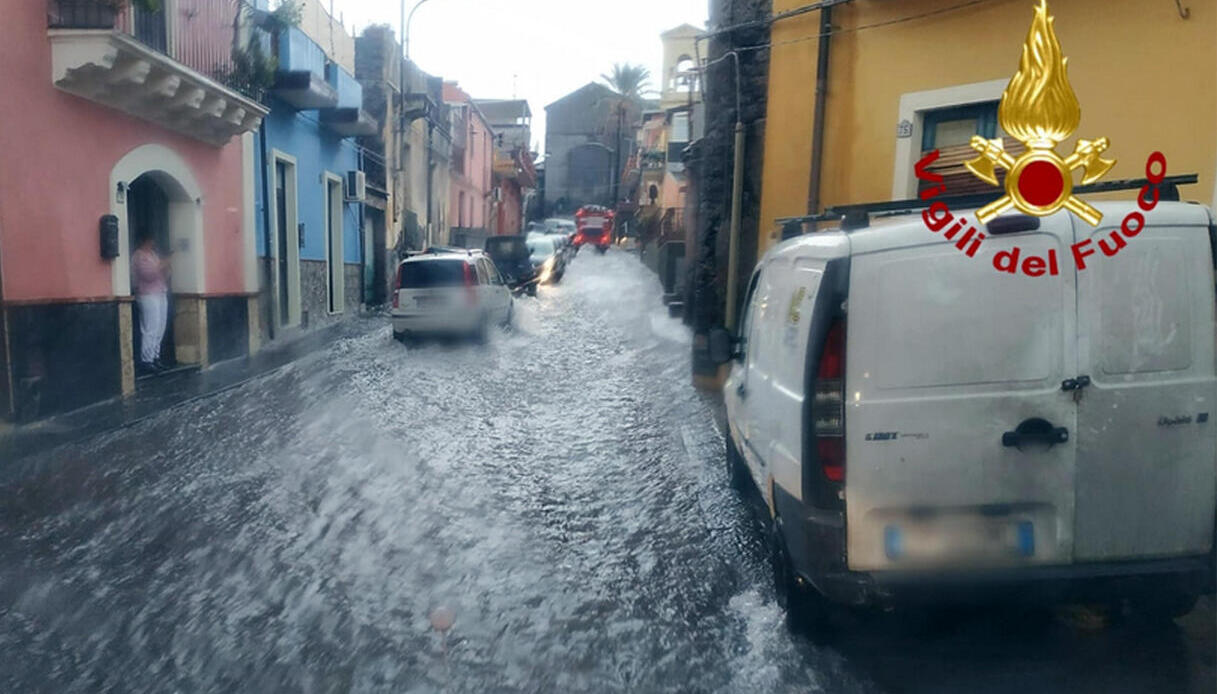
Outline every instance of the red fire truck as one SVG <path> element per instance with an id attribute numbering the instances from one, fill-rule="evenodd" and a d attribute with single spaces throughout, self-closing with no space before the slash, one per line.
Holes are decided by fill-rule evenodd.
<path id="1" fill-rule="evenodd" d="M 600 253 L 606 252 L 612 242 L 614 212 L 605 207 L 596 205 L 587 205 L 579 209 L 575 214 L 576 233 L 574 241 L 577 248 L 585 244 L 594 245 Z"/>

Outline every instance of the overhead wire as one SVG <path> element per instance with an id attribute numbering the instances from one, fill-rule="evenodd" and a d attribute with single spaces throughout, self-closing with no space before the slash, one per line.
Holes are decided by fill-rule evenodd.
<path id="1" fill-rule="evenodd" d="M 916 14 L 854 27 L 837 28 L 827 32 L 820 32 L 781 41 L 745 46 L 733 47 L 732 51 L 749 51 L 760 50 L 803 42 L 837 34 L 851 33 L 913 21 L 995 1 L 996 0 L 969 0 L 957 4 Z M 800 9 L 807 11 L 828 6 L 824 4 L 819 4 Z M 722 32 L 696 37 L 695 42 L 705 39 Z M 748 28 L 752 24 L 742 24 L 726 29 Z M 771 20 L 785 19 L 783 15 L 775 15 Z M 714 63 L 707 63 L 706 67 Z"/>

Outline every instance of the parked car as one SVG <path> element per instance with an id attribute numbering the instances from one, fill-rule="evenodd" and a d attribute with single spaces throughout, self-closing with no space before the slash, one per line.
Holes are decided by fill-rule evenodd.
<path id="1" fill-rule="evenodd" d="M 899 218 L 848 232 L 832 231 L 798 237 L 777 245 L 761 259 L 747 286 L 738 337 L 714 330 L 709 341 L 714 360 L 732 363 L 724 388 L 728 425 L 726 460 L 734 484 L 756 487 L 767 508 L 777 579 L 794 619 L 821 616 L 828 604 L 896 604 L 908 599 L 952 600 L 993 591 L 1075 602 L 1120 600 L 1147 614 L 1173 618 L 1191 610 L 1199 594 L 1213 591 L 1217 431 L 1217 376 L 1214 370 L 1214 218 L 1204 206 L 1162 201 L 1120 247 L 1110 238 L 1137 204 L 1097 203 L 1105 222 L 1098 231 L 1064 211 L 1044 218 L 1010 215 L 992 221 L 978 257 L 928 229 L 921 216 Z"/>
<path id="2" fill-rule="evenodd" d="M 490 325 L 510 326 L 513 312 L 513 298 L 506 282 L 488 255 L 480 251 L 452 252 L 435 251 L 419 254 L 403 260 L 398 266 L 391 310 L 394 337 L 400 341 L 421 336 L 469 336 L 484 341 Z"/>
<path id="3" fill-rule="evenodd" d="M 554 231 L 546 234 L 547 237 L 554 241 L 555 245 L 563 256 L 566 263 L 569 263 L 575 254 L 575 249 L 570 236 L 563 231 Z"/>
<path id="4" fill-rule="evenodd" d="M 527 238 L 526 242 L 530 255 L 530 262 L 538 274 L 537 283 L 557 283 L 561 281 L 565 271 L 565 260 L 555 245 L 553 240 L 546 235 L 534 235 Z"/>
<path id="5" fill-rule="evenodd" d="M 574 234 L 576 227 L 574 220 L 565 218 L 549 218 L 544 221 L 544 232 L 562 232 L 568 234 Z"/>
<path id="6" fill-rule="evenodd" d="M 509 288 L 515 293 L 526 292 L 531 296 L 536 296 L 537 274 L 530 261 L 530 252 L 524 237 L 519 235 L 497 236 L 488 238 L 485 243 L 485 251 L 494 262 L 506 281 Z"/>

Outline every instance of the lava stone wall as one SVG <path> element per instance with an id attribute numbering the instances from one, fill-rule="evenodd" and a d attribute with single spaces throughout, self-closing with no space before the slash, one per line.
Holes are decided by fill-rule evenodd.
<path id="1" fill-rule="evenodd" d="M 700 43 L 702 57 L 709 65 L 702 97 L 705 103 L 705 134 L 690 151 L 691 158 L 686 160 L 697 196 L 696 235 L 690 264 L 691 318 L 695 333 L 693 363 L 694 375 L 710 375 L 717 370 L 705 353 L 704 335 L 710 328 L 724 324 L 736 114 L 736 64 L 730 56 L 714 64 L 735 48 L 739 50 L 739 100 L 745 132 L 745 164 L 739 256 L 738 300 L 742 302 L 748 279 L 757 259 L 763 153 L 767 107 L 769 52 L 767 46 L 770 34 L 767 24 L 727 32 Z M 768 18 L 772 15 L 772 0 L 710 0 L 709 32 Z"/>

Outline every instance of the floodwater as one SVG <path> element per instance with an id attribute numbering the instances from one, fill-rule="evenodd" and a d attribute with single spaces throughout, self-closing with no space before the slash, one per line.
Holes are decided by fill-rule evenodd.
<path id="1" fill-rule="evenodd" d="M 0 691 L 500 692 L 1213 691 L 1212 648 L 1186 632 L 1084 631 L 1055 620 L 972 615 L 929 626 L 869 622 L 830 646 L 790 635 L 770 587 L 768 566 L 753 516 L 727 484 L 713 402 L 690 387 L 689 334 L 661 305 L 657 280 L 630 253 L 580 254 L 561 284 L 517 301 L 514 331 L 494 336 L 486 347 L 430 345 L 410 350 L 392 341 L 387 322 L 236 389 L 177 408 L 132 427 L 22 461 L 0 471 Z"/>

